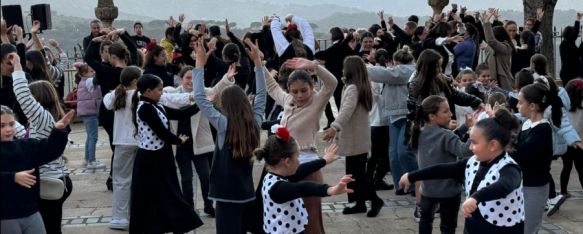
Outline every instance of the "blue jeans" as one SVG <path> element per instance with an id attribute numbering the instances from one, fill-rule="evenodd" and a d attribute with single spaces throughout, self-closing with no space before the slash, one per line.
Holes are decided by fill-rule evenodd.
<path id="1" fill-rule="evenodd" d="M 400 178 L 404 173 L 414 171 L 418 169 L 418 165 L 416 155 L 412 149 L 407 145 L 405 141 L 406 123 L 407 119 L 403 118 L 389 125 L 389 133 L 390 137 L 389 150 L 389 157 L 391 172 L 393 179 L 394 184 L 397 188 Z M 414 191 L 414 186 L 410 186 L 410 191 Z"/>
<path id="2" fill-rule="evenodd" d="M 96 145 L 98 138 L 98 116 L 96 115 L 90 115 L 88 116 L 83 116 L 81 117 L 85 127 L 87 135 L 85 145 L 85 159 L 87 163 L 93 162 L 97 159 L 95 159 Z"/>

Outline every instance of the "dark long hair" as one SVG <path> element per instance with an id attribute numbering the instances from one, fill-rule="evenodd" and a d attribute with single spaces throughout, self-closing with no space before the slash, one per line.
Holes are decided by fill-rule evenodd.
<path id="1" fill-rule="evenodd" d="M 442 60 L 442 56 L 436 51 L 432 49 L 427 49 L 422 52 L 419 57 L 416 65 L 417 79 L 412 91 L 413 96 L 423 99 L 431 95 L 439 94 L 442 92 L 448 96 L 452 93 L 448 85 L 447 81 L 440 72 L 441 67 L 438 61 Z"/>
<path id="2" fill-rule="evenodd" d="M 128 66 L 123 69 L 120 76 L 120 84 L 116 88 L 114 92 L 115 98 L 113 104 L 113 109 L 118 110 L 122 109 L 126 107 L 127 87 L 130 86 L 133 81 L 138 79 L 142 75 L 142 71 L 139 67 L 135 66 Z"/>
<path id="3" fill-rule="evenodd" d="M 41 106 L 45 109 L 50 112 L 54 120 L 57 121 L 61 119 L 65 114 L 63 107 L 61 104 L 60 99 L 56 90 L 53 84 L 48 81 L 44 80 L 40 80 L 29 83 L 29 88 L 34 99 L 38 101 Z"/>
<path id="4" fill-rule="evenodd" d="M 125 61 L 126 64 L 130 64 L 131 61 L 129 60 L 131 59 L 129 50 L 127 48 L 124 44 L 117 42 L 111 44 L 108 49 L 111 58 L 112 55 L 117 57 L 121 61 Z"/>
<path id="5" fill-rule="evenodd" d="M 571 112 L 575 112 L 579 109 L 583 109 L 583 79 L 581 78 L 571 79 L 566 85 L 565 88 L 569 96 L 571 103 L 569 111 Z"/>
<path id="6" fill-rule="evenodd" d="M 493 31 L 493 33 L 496 40 L 503 43 L 503 42 L 507 42 L 511 47 L 514 52 L 515 50 L 515 48 L 510 37 L 505 29 L 501 26 L 496 26 L 492 29 Z"/>
<path id="7" fill-rule="evenodd" d="M 364 106 L 367 111 L 371 111 L 373 99 L 372 96 L 372 90 L 370 82 L 368 78 L 368 74 L 366 66 L 364 62 L 361 57 L 357 56 L 350 56 L 345 58 L 343 65 L 344 69 L 344 76 L 346 85 L 353 84 L 357 86 L 358 92 L 358 103 Z"/>
<path id="8" fill-rule="evenodd" d="M 158 45 L 154 45 L 146 54 L 143 68 L 154 66 L 156 66 L 155 61 L 155 57 L 159 56 L 161 53 L 165 51 L 164 47 Z"/>
<path id="9" fill-rule="evenodd" d="M 538 83 L 535 79 L 535 83 L 523 87 L 520 91 L 527 102 L 537 104 L 539 107 L 539 113 L 544 113 L 547 107 L 551 106 L 551 119 L 553 123 L 556 127 L 561 127 L 562 109 L 562 101 L 558 96 L 556 92 L 552 92 L 548 85 L 542 83 Z"/>
<path id="10" fill-rule="evenodd" d="M 231 150 L 233 157 L 252 157 L 254 149 L 258 148 L 260 141 L 259 127 L 255 120 L 253 111 L 245 93 L 239 86 L 234 85 L 227 88 L 222 91 L 220 101 L 220 108 L 221 112 L 228 120 L 226 141 Z"/>
<path id="11" fill-rule="evenodd" d="M 436 114 L 439 110 L 441 103 L 448 101 L 444 97 L 436 95 L 431 95 L 423 100 L 421 104 L 421 108 L 417 112 L 415 119 L 411 128 L 411 133 L 410 144 L 412 148 L 417 149 L 418 145 L 419 138 L 422 126 L 429 122 L 429 114 Z"/>
<path id="12" fill-rule="evenodd" d="M 41 52 L 37 50 L 30 50 L 25 53 L 26 60 L 32 64 L 32 69 L 29 71 L 32 77 L 33 81 L 36 80 L 44 80 L 48 81 L 51 83 L 55 82 L 50 78 L 49 71 L 45 58 Z"/>
<path id="13" fill-rule="evenodd" d="M 158 76 L 151 74 L 143 74 L 138 80 L 137 85 L 137 89 L 132 96 L 132 120 L 134 127 L 134 136 L 138 134 L 137 117 L 137 107 L 139 100 L 139 94 L 143 94 L 145 92 L 149 89 L 153 89 L 155 88 L 162 83 L 162 81 Z"/>

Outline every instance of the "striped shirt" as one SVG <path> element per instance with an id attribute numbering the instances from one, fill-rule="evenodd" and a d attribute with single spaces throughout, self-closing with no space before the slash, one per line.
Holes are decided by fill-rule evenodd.
<path id="1" fill-rule="evenodd" d="M 36 139 L 44 139 L 48 138 L 54 126 L 55 121 L 51 113 L 44 108 L 40 103 L 35 100 L 28 86 L 28 82 L 23 71 L 14 71 L 12 74 L 14 84 L 13 85 L 14 92 L 16 96 L 17 101 L 21 107 L 25 115 L 29 120 L 29 137 Z M 56 160 L 41 166 L 39 170 L 41 177 L 50 177 L 57 178 L 62 177 L 64 173 L 68 174 L 69 172 L 60 158 Z"/>

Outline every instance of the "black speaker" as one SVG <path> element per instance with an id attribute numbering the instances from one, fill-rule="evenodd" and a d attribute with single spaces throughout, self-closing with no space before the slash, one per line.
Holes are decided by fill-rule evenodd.
<path id="1" fill-rule="evenodd" d="M 1 7 L 2 15 L 2 16 L 5 20 L 7 25 L 7 27 L 9 27 L 13 25 L 19 25 L 24 30 L 25 28 L 23 22 L 22 10 L 20 5 L 5 5 Z"/>
<path id="2" fill-rule="evenodd" d="M 32 19 L 33 21 L 37 20 L 40 21 L 41 25 L 41 30 L 52 29 L 52 24 L 50 6 L 49 4 L 37 4 L 35 5 L 31 5 L 31 11 Z"/>

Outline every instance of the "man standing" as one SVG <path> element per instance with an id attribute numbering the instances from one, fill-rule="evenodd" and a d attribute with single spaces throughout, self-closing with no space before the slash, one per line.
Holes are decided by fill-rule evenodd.
<path id="1" fill-rule="evenodd" d="M 86 36 L 83 40 L 83 49 L 86 50 L 88 46 L 90 41 L 95 37 L 96 37 L 100 36 L 101 30 L 102 25 L 100 20 L 96 19 L 90 22 L 90 27 L 91 31 L 90 35 Z"/>
<path id="2" fill-rule="evenodd" d="M 135 42 L 139 50 L 140 49 L 145 48 L 147 44 L 149 44 L 151 41 L 152 40 L 148 37 L 143 35 L 143 26 L 141 22 L 136 22 L 134 25 L 134 29 L 135 35 L 131 36 L 131 37 Z"/>

